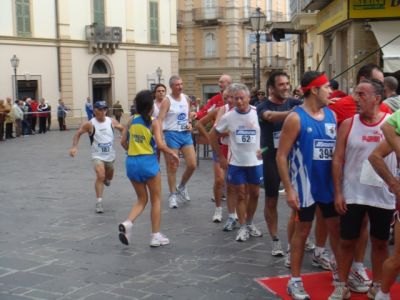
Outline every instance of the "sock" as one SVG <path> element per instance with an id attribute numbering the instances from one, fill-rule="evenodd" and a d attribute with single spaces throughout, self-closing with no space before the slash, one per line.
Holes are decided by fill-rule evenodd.
<path id="1" fill-rule="evenodd" d="M 183 190 L 185 187 L 185 185 L 181 183 L 178 185 L 178 188 L 179 190 Z"/>
<path id="2" fill-rule="evenodd" d="M 236 219 L 236 213 L 229 213 L 229 218 Z"/>
<path id="3" fill-rule="evenodd" d="M 289 243 L 287 246 L 287 252 L 289 253 L 291 248 Z"/>
<path id="4" fill-rule="evenodd" d="M 102 198 L 100 197 L 101 198 L 97 198 L 97 202 L 100 203 L 102 202 Z"/>
<path id="5" fill-rule="evenodd" d="M 279 237 L 278 236 L 274 236 L 272 239 L 272 241 L 279 241 Z"/>
<path id="6" fill-rule="evenodd" d="M 365 269 L 363 263 L 361 262 L 357 262 L 353 261 L 352 265 L 352 269 L 357 270 L 361 270 Z"/>
<path id="7" fill-rule="evenodd" d="M 246 222 L 247 225 L 252 225 L 253 221 L 252 219 L 248 220 Z"/>
<path id="8" fill-rule="evenodd" d="M 315 247 L 314 252 L 315 256 L 319 256 L 323 254 L 322 253 L 325 251 L 325 247 Z"/>
<path id="9" fill-rule="evenodd" d="M 291 277 L 290 280 L 290 282 L 298 282 L 302 281 L 301 277 Z"/>
<path id="10" fill-rule="evenodd" d="M 390 300 L 390 294 L 388 293 L 384 293 L 380 290 L 379 290 L 375 297 L 376 299 L 389 300 Z"/>
<path id="11" fill-rule="evenodd" d="M 216 210 L 221 211 L 222 211 L 222 207 L 220 206 L 221 207 L 216 207 Z"/>

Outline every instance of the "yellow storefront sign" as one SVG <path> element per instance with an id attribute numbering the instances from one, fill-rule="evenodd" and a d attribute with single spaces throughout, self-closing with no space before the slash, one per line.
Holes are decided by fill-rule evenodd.
<path id="1" fill-rule="evenodd" d="M 363 19 L 378 18 L 400 18 L 400 0 L 349 0 L 349 19 L 355 19 L 359 18 Z"/>
<path id="2" fill-rule="evenodd" d="M 335 26 L 348 19 L 348 0 L 334 0 L 326 7 L 318 13 L 317 18 L 317 24 L 319 24 L 317 27 L 317 33 L 321 33 Z"/>

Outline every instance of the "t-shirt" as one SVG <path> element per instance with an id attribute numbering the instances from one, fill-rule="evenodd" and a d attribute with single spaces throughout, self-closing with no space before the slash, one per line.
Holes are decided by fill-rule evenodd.
<path id="1" fill-rule="evenodd" d="M 207 101 L 206 105 L 203 106 L 200 111 L 198 111 L 196 115 L 196 119 L 199 120 L 205 116 L 209 112 L 215 109 L 224 105 L 224 101 L 222 97 L 222 93 L 219 93 L 215 95 L 208 101 Z"/>
<path id="2" fill-rule="evenodd" d="M 290 98 L 282 104 L 277 104 L 270 101 L 269 99 L 261 103 L 257 107 L 257 112 L 259 119 L 261 131 L 261 148 L 268 147 L 265 153 L 274 153 L 278 147 L 280 134 L 283 125 L 283 121 L 274 123 L 263 120 L 261 116 L 264 112 L 269 111 L 283 112 L 291 110 L 292 108 L 301 104 L 301 100 Z"/>
<path id="3" fill-rule="evenodd" d="M 387 123 L 394 127 L 397 134 L 400 135 L 400 110 L 397 110 L 395 113 L 388 117 L 390 118 L 387 119 Z"/>
<path id="4" fill-rule="evenodd" d="M 229 147 L 228 160 L 230 165 L 247 167 L 261 165 L 262 161 L 257 158 L 257 150 L 259 149 L 260 141 L 260 128 L 255 107 L 250 106 L 248 111 L 244 113 L 238 111 L 236 108 L 224 114 L 216 126 L 216 131 L 220 133 L 229 132 Z"/>
<path id="5" fill-rule="evenodd" d="M 395 95 L 397 96 L 390 97 L 386 99 L 385 99 L 383 103 L 385 103 L 393 112 L 397 111 L 400 107 L 400 95 Z"/>

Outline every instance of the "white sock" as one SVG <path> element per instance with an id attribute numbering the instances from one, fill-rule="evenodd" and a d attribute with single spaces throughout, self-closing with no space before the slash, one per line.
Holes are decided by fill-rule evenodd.
<path id="1" fill-rule="evenodd" d="M 289 243 L 287 246 L 287 252 L 289 253 L 291 248 Z"/>
<path id="2" fill-rule="evenodd" d="M 323 255 L 321 254 L 325 251 L 325 247 L 315 247 L 314 252 L 315 255 L 318 256 Z"/>
<path id="3" fill-rule="evenodd" d="M 302 281 L 301 277 L 291 277 L 290 280 L 292 282 L 299 282 L 300 281 L 301 282 Z"/>
<path id="4" fill-rule="evenodd" d="M 365 269 L 363 263 L 361 262 L 357 262 L 353 261 L 352 265 L 352 269 L 357 270 L 361 270 Z"/>
<path id="5" fill-rule="evenodd" d="M 236 219 L 236 213 L 230 213 L 229 216 L 229 218 Z"/>
<path id="6" fill-rule="evenodd" d="M 102 202 L 102 198 L 97 198 L 97 202 L 100 203 Z"/>
<path id="7" fill-rule="evenodd" d="M 216 210 L 221 211 L 222 211 L 222 207 L 220 206 L 221 207 L 216 207 Z"/>
<path id="8" fill-rule="evenodd" d="M 383 293 L 379 288 L 379 290 L 375 297 L 376 299 L 389 300 L 390 300 L 390 293 Z"/>

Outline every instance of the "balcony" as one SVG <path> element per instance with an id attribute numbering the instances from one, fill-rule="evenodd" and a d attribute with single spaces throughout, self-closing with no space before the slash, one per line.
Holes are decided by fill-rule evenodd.
<path id="1" fill-rule="evenodd" d="M 264 57 L 262 62 L 263 70 L 264 73 L 268 73 L 277 70 L 286 70 L 290 59 L 286 58 L 287 57 L 282 57 L 278 55 L 274 55 L 276 56 L 270 56 Z"/>
<path id="2" fill-rule="evenodd" d="M 193 18 L 194 22 L 205 25 L 214 25 L 218 24 L 223 17 L 223 13 L 224 9 L 223 7 L 205 7 L 201 8 L 197 8 L 193 9 Z"/>
<path id="3" fill-rule="evenodd" d="M 303 11 L 306 10 L 321 10 L 324 8 L 334 0 L 303 0 L 301 1 L 302 3 L 301 8 Z"/>
<path id="4" fill-rule="evenodd" d="M 93 53 L 98 53 L 96 52 L 102 53 L 104 52 L 110 54 L 114 53 L 116 48 L 118 48 L 120 43 L 122 42 L 122 27 L 110 27 L 98 25 L 96 23 L 92 23 L 94 24 L 85 26 L 86 39 L 89 43 L 89 51 Z"/>

